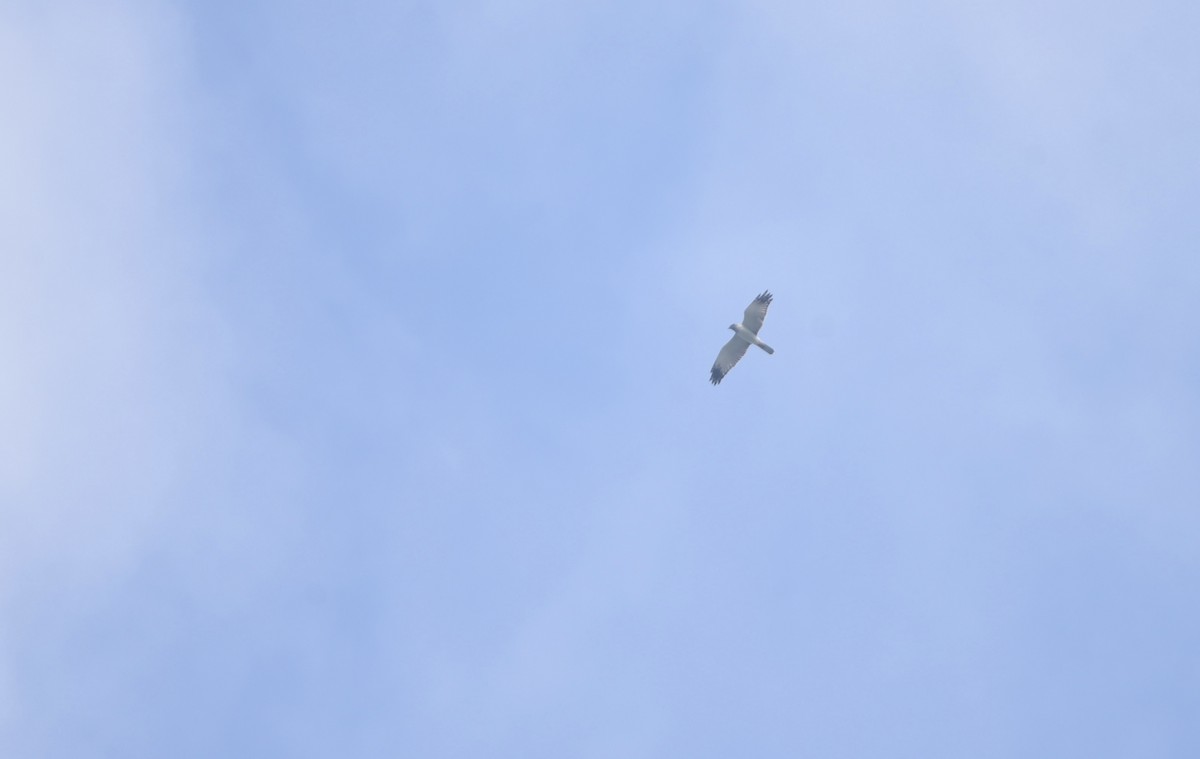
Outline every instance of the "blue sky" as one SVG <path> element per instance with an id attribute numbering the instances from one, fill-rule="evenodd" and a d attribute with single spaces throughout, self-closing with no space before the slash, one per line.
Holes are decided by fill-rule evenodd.
<path id="1" fill-rule="evenodd" d="M 1187 3 L 715 2 L 185 3 L 9 0 L 0 7 L 0 356 L 0 753 L 7 757 L 513 756 L 1190 757 L 1200 752 L 1200 331 L 1200 60 L 1197 6 Z M 768 287 L 777 296 L 762 333 L 777 354 L 751 353 L 717 389 L 706 382 L 710 363 L 749 299 Z"/>

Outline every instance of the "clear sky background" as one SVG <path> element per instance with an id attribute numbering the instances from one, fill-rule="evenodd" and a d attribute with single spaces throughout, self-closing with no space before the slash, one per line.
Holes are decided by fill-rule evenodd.
<path id="1" fill-rule="evenodd" d="M 1200 6 L 1193 2 L 720 1 L 200 2 L 2 0 L 0 25 L 0 755 L 14 759 L 109 757 L 1200 757 Z M 763 288 L 777 295 L 762 333 L 777 354 L 752 351 L 716 389 L 707 374 L 730 324 Z"/>

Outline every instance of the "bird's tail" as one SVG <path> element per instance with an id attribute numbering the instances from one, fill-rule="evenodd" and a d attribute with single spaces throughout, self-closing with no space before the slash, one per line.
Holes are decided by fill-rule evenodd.
<path id="1" fill-rule="evenodd" d="M 766 352 L 769 354 L 774 354 L 774 349 L 765 343 L 760 341 L 755 343 Z"/>

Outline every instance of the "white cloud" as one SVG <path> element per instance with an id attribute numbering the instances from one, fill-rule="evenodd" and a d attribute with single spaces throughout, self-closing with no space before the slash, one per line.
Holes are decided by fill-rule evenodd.
<path id="1" fill-rule="evenodd" d="M 96 544 L 128 516 L 121 511 L 148 509 L 187 436 L 184 407 L 200 389 L 189 371 L 206 364 L 214 345 L 200 293 L 188 277 L 197 240 L 179 236 L 197 224 L 178 203 L 179 174 L 186 136 L 171 134 L 180 103 L 170 91 L 179 84 L 172 69 L 175 29 L 169 20 L 115 4 L 105 8 L 82 4 L 6 21 L 0 29 L 6 91 L 20 93 L 0 129 L 6 192 L 0 303 L 7 370 L 0 395 L 3 434 L 0 479 L 5 493 L 6 561 L 46 549 L 74 553 L 70 543 Z M 11 586 L 12 571 L 5 571 L 5 586 Z"/>
<path id="2" fill-rule="evenodd" d="M 176 16 L 136 2 L 34 4 L 0 11 L 0 89 L 9 94 L 0 127 L 0 343 L 5 370 L 0 374 L 0 599 L 8 635 L 27 634 L 16 609 L 31 610 L 50 586 L 66 590 L 60 596 L 84 613 L 126 569 L 153 525 L 168 509 L 188 462 L 215 432 L 228 412 L 223 370 L 227 349 L 225 333 L 199 277 L 207 235 L 188 201 L 186 42 Z M 33 725 L 13 681 L 12 640 L 0 639 L 0 737 L 20 720 Z"/>

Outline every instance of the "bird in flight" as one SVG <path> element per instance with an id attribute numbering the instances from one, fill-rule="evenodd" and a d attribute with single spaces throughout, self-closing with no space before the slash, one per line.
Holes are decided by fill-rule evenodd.
<path id="1" fill-rule="evenodd" d="M 768 290 L 758 295 L 745 310 L 742 323 L 730 324 L 729 328 L 735 334 L 721 349 L 711 370 L 710 381 L 715 385 L 719 384 L 724 377 L 736 364 L 746 352 L 751 344 L 757 345 L 769 354 L 773 354 L 775 350 L 759 339 L 757 335 L 762 326 L 766 314 L 773 297 Z"/>

